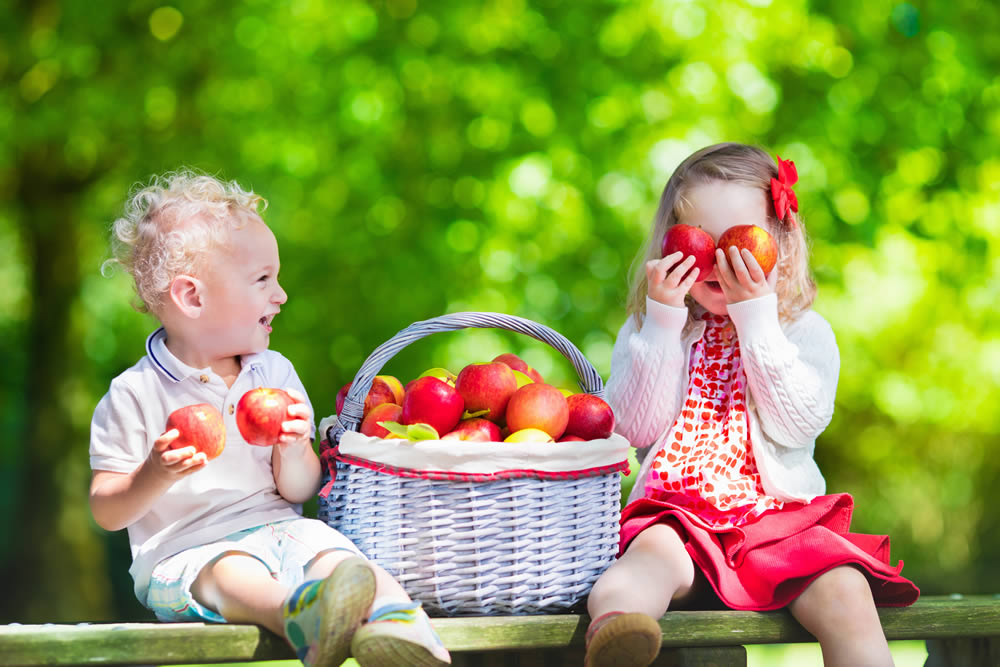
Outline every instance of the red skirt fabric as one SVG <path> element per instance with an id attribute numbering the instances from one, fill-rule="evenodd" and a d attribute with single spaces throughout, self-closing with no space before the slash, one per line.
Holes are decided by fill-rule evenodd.
<path id="1" fill-rule="evenodd" d="M 892 568 L 889 563 L 889 537 L 848 532 L 854 501 L 848 493 L 819 496 L 807 504 L 786 502 L 783 509 L 766 512 L 750 523 L 737 527 L 711 528 L 691 512 L 669 502 L 669 495 L 660 500 L 644 498 L 629 504 L 622 512 L 620 556 L 637 535 L 651 525 L 665 523 L 677 530 L 693 560 L 705 576 L 723 604 L 732 609 L 762 611 L 784 608 L 821 574 L 841 565 L 855 565 L 867 576 L 877 606 L 908 606 L 919 598 L 919 589 L 901 574 L 903 562 Z"/>

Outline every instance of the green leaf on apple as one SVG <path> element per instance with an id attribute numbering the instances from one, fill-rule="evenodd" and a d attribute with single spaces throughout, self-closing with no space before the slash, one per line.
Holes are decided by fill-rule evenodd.
<path id="1" fill-rule="evenodd" d="M 406 426 L 394 421 L 383 421 L 375 422 L 394 435 L 397 435 L 404 438 L 408 438 L 407 428 Z"/>
<path id="2" fill-rule="evenodd" d="M 424 423 L 415 423 L 407 426 L 407 438 L 412 441 L 427 440 L 440 440 L 439 435 L 435 428 L 428 424 Z"/>
<path id="3" fill-rule="evenodd" d="M 405 425 L 396 422 L 387 420 L 376 422 L 391 433 L 411 441 L 430 440 L 436 440 L 440 439 L 438 432 L 430 424 L 420 423 Z"/>

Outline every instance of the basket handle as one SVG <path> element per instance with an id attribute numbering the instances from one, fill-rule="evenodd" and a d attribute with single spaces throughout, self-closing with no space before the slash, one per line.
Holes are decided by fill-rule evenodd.
<path id="1" fill-rule="evenodd" d="M 560 352 L 571 362 L 580 378 L 579 385 L 585 392 L 604 398 L 603 380 L 593 366 L 572 342 L 549 327 L 525 318 L 501 313 L 485 312 L 459 312 L 413 323 L 396 334 L 373 351 L 359 369 L 345 398 L 342 410 L 335 423 L 327 429 L 327 435 L 330 443 L 339 442 L 340 435 L 346 430 L 357 431 L 363 414 L 364 401 L 376 376 L 387 361 L 409 344 L 431 334 L 470 328 L 498 328 L 524 334 L 548 344 Z"/>

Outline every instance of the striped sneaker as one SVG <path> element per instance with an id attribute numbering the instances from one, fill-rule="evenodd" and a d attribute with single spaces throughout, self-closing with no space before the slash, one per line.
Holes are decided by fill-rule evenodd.
<path id="1" fill-rule="evenodd" d="M 286 600 L 283 612 L 285 635 L 298 657 L 306 667 L 339 667 L 349 656 L 351 641 L 370 608 L 375 592 L 375 575 L 366 560 L 352 555 L 340 563 L 326 579 L 309 581 L 302 584 Z"/>
<path id="2" fill-rule="evenodd" d="M 431 625 L 419 602 L 387 604 L 374 611 L 366 624 L 355 633 L 351 646 L 353 657 L 363 667 L 440 667 L 451 664 L 450 655 Z"/>

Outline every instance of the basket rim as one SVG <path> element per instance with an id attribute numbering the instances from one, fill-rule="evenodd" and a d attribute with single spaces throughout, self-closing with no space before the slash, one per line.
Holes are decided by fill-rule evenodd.
<path id="1" fill-rule="evenodd" d="M 412 442 L 394 438 L 386 439 L 365 435 L 353 431 L 344 433 L 331 456 L 362 465 L 371 465 L 379 469 L 405 470 L 418 476 L 441 473 L 474 479 L 480 474 L 485 479 L 510 471 L 529 471 L 551 476 L 579 475 L 582 470 L 611 468 L 626 469 L 630 445 L 625 437 L 614 432 L 607 438 L 575 442 L 531 443 L 463 442 L 436 440 Z"/>
<path id="2" fill-rule="evenodd" d="M 563 472 L 550 472 L 531 469 L 511 469 L 490 473 L 464 473 L 439 470 L 417 470 L 392 466 L 349 455 L 340 454 L 337 448 L 330 448 L 323 455 L 329 465 L 334 461 L 379 472 L 390 476 L 415 479 L 423 479 L 435 481 L 485 483 L 520 478 L 556 481 L 575 480 L 629 472 L 629 465 L 627 460 L 612 464 Z M 329 494 L 329 490 L 325 487 L 321 495 Z"/>

